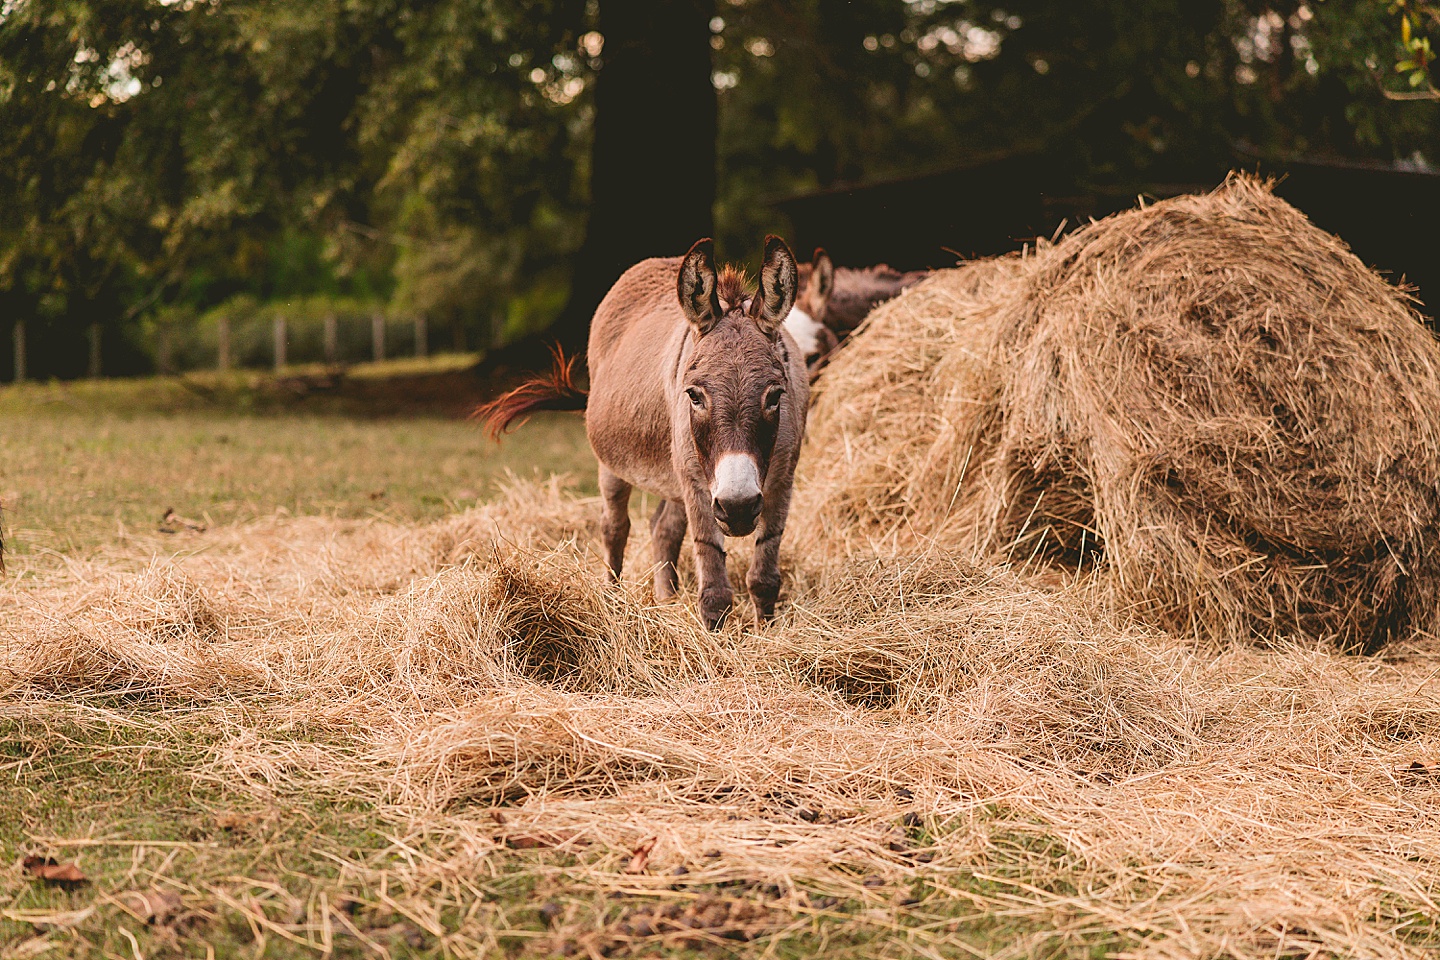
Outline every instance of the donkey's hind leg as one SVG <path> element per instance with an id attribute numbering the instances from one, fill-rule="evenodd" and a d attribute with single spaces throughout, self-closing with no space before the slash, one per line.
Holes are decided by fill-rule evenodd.
<path id="1" fill-rule="evenodd" d="M 654 588 L 657 600 L 666 600 L 674 596 L 678 587 L 677 563 L 687 528 L 687 520 L 683 501 L 666 500 L 661 502 L 651 520 L 653 557 L 655 565 Z"/>
<path id="2" fill-rule="evenodd" d="M 618 581 L 622 572 L 624 555 L 630 529 L 629 502 L 632 486 L 602 465 L 599 469 L 599 485 L 603 500 L 602 515 L 602 537 L 606 561 L 613 579 Z"/>

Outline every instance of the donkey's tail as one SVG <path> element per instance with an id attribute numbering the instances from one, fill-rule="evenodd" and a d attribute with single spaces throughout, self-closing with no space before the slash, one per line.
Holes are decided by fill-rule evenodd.
<path id="1" fill-rule="evenodd" d="M 553 359 L 551 371 L 528 379 L 510 391 L 475 409 L 470 417 L 483 422 L 491 437 L 497 440 L 518 421 L 536 411 L 545 410 L 581 411 L 585 409 L 588 393 L 574 385 L 573 378 L 577 356 L 566 357 L 561 347 L 556 343 L 550 347 Z"/>

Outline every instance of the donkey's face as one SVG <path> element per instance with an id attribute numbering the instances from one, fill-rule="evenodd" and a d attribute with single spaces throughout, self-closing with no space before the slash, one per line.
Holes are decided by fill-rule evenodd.
<path id="1" fill-rule="evenodd" d="M 781 239 L 771 236 L 766 240 L 759 292 L 751 298 L 746 295 L 743 273 L 728 268 L 717 277 L 710 240 L 699 241 L 681 264 L 677 284 L 680 303 L 697 336 L 686 366 L 681 371 L 676 413 L 687 424 L 716 519 L 725 534 L 744 537 L 754 530 L 764 505 L 763 490 L 775 446 L 788 384 L 780 327 L 793 306 L 798 280 L 794 257 Z"/>

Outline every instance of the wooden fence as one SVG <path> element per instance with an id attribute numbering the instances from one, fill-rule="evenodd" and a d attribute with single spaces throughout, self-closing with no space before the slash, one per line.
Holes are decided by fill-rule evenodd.
<path id="1" fill-rule="evenodd" d="M 290 359 L 291 330 L 284 315 L 276 315 L 271 322 L 271 356 L 273 368 L 278 371 L 287 366 Z M 29 376 L 27 325 L 23 319 L 15 321 L 12 330 L 13 362 L 13 382 L 24 382 Z M 235 368 L 230 318 L 220 317 L 216 332 L 215 369 L 224 372 Z M 86 338 L 87 357 L 86 372 L 92 378 L 100 377 L 103 371 L 102 326 L 95 324 L 88 328 Z M 156 369 L 163 374 L 177 373 L 171 330 L 163 328 L 157 332 L 154 352 Z M 378 312 L 371 316 L 369 325 L 370 359 L 380 363 L 388 358 L 386 338 L 387 318 Z M 334 365 L 340 362 L 340 320 L 331 314 L 323 320 L 323 362 Z M 414 357 L 423 358 L 429 354 L 429 332 L 426 318 L 414 318 Z"/>

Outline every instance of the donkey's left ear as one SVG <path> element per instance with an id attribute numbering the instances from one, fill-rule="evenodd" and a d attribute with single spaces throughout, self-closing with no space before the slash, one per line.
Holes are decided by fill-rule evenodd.
<path id="1" fill-rule="evenodd" d="M 798 286 L 798 272 L 795 260 L 789 248 L 781 238 L 771 235 L 766 238 L 760 277 L 760 289 L 752 301 L 750 313 L 762 330 L 773 336 L 777 334 L 793 307 Z"/>

